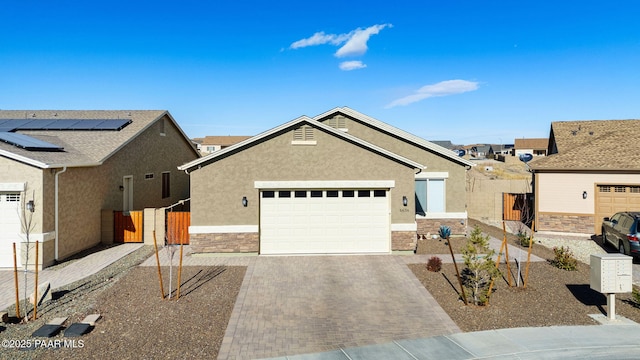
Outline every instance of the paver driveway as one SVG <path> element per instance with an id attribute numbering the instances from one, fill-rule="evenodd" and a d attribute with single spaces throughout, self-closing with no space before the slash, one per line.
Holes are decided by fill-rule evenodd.
<path id="1" fill-rule="evenodd" d="M 456 333 L 461 331 L 413 275 L 401 257 L 389 255 L 373 256 L 323 256 L 263 257 L 253 258 L 248 268 L 219 353 L 219 359 L 250 359 L 307 353 L 400 340 Z"/>

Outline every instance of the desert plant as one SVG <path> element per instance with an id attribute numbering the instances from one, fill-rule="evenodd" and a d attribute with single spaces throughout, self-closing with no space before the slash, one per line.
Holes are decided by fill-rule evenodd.
<path id="1" fill-rule="evenodd" d="M 560 246 L 562 247 L 554 247 L 553 250 L 555 258 L 551 260 L 551 264 L 560 269 L 571 271 L 577 270 L 577 260 L 572 252 L 569 247 Z"/>
<path id="2" fill-rule="evenodd" d="M 438 272 L 441 270 L 442 266 L 442 261 L 439 257 L 435 256 L 432 256 L 428 261 L 426 266 L 427 270 L 431 271 L 432 272 Z"/>
<path id="3" fill-rule="evenodd" d="M 529 239 L 529 235 L 527 235 L 527 233 L 520 232 L 515 236 L 517 236 L 519 245 L 525 247 L 529 247 L 530 243 Z"/>
<path id="4" fill-rule="evenodd" d="M 640 290 L 634 287 L 632 290 L 632 300 L 634 304 L 635 307 L 640 307 Z"/>
<path id="5" fill-rule="evenodd" d="M 488 292 L 491 281 L 500 274 L 499 270 L 491 257 L 495 256 L 495 251 L 489 248 L 489 236 L 484 236 L 477 225 L 470 235 L 462 251 L 464 262 L 466 267 L 463 272 L 465 286 L 470 290 L 471 301 L 476 305 L 485 305 L 488 301 Z"/>

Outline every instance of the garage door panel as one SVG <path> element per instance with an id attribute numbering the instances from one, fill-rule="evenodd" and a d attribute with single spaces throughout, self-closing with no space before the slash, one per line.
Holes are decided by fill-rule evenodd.
<path id="1" fill-rule="evenodd" d="M 343 191 L 339 191 L 339 197 L 327 196 L 327 191 L 322 191 L 322 197 L 311 197 L 312 192 L 308 190 L 307 197 L 277 198 L 265 198 L 261 196 L 261 254 L 348 253 L 390 252 L 389 204 L 386 196 L 374 197 L 371 189 L 369 197 L 358 197 L 358 191 L 353 191 L 354 197 L 343 197 Z"/>
<path id="2" fill-rule="evenodd" d="M 17 246 L 23 240 L 20 236 L 21 230 L 19 211 L 21 202 L 19 193 L 0 192 L 0 267 L 13 267 L 13 243 L 15 242 Z M 17 260 L 18 260 L 20 267 L 19 255 Z"/>
<path id="3" fill-rule="evenodd" d="M 596 202 L 595 225 L 594 230 L 595 234 L 601 234 L 601 229 L 602 221 L 604 217 L 609 217 L 617 212 L 624 211 L 640 211 L 640 187 L 636 185 L 598 185 L 596 195 L 597 197 Z"/>

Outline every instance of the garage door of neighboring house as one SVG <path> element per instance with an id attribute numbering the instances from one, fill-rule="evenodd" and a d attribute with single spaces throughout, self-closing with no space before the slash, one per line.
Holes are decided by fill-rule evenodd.
<path id="1" fill-rule="evenodd" d="M 21 229 L 19 213 L 20 207 L 20 193 L 16 192 L 0 192 L 0 267 L 13 267 L 13 243 L 16 242 L 16 250 L 19 251 L 22 238 L 20 237 Z M 20 257 L 18 253 L 16 261 L 20 262 Z"/>
<path id="2" fill-rule="evenodd" d="M 595 203 L 595 225 L 594 234 L 601 234 L 601 228 L 603 217 L 610 217 L 616 212 L 632 210 L 639 211 L 640 209 L 640 185 L 598 185 L 597 188 Z"/>
<path id="3" fill-rule="evenodd" d="M 339 190 L 285 190 L 261 191 L 260 208 L 260 254 L 319 254 L 342 253 L 390 253 L 390 208 L 387 189 L 341 189 Z"/>

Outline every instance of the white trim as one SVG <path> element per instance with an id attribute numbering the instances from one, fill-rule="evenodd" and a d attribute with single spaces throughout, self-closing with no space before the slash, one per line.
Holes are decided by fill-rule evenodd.
<path id="1" fill-rule="evenodd" d="M 415 175 L 415 179 L 446 179 L 450 176 L 448 172 L 421 172 Z"/>
<path id="2" fill-rule="evenodd" d="M 256 233 L 260 231 L 258 225 L 223 225 L 221 226 L 189 226 L 189 234 L 210 234 L 233 233 Z"/>
<path id="3" fill-rule="evenodd" d="M 5 192 L 16 192 L 14 191 L 22 192 L 24 191 L 26 187 L 26 183 L 0 183 L 0 191 Z"/>
<path id="4" fill-rule="evenodd" d="M 403 223 L 391 224 L 391 231 L 417 231 L 417 223 L 413 222 L 415 223 Z"/>
<path id="5" fill-rule="evenodd" d="M 416 215 L 416 219 L 466 219 L 467 217 L 467 213 L 466 211 L 464 212 L 458 212 L 436 213 L 428 213 L 424 216 L 418 215 Z"/>
<path id="6" fill-rule="evenodd" d="M 303 145 L 310 146 L 317 145 L 317 141 L 315 140 L 292 140 L 291 143 L 291 145 Z"/>
<path id="7" fill-rule="evenodd" d="M 254 181 L 254 188 L 259 189 L 341 189 L 343 188 L 348 189 L 353 188 L 364 189 L 387 188 L 395 188 L 395 180 L 337 180 L 333 181 L 311 180 L 307 181 L 302 180 L 298 181 Z"/>

